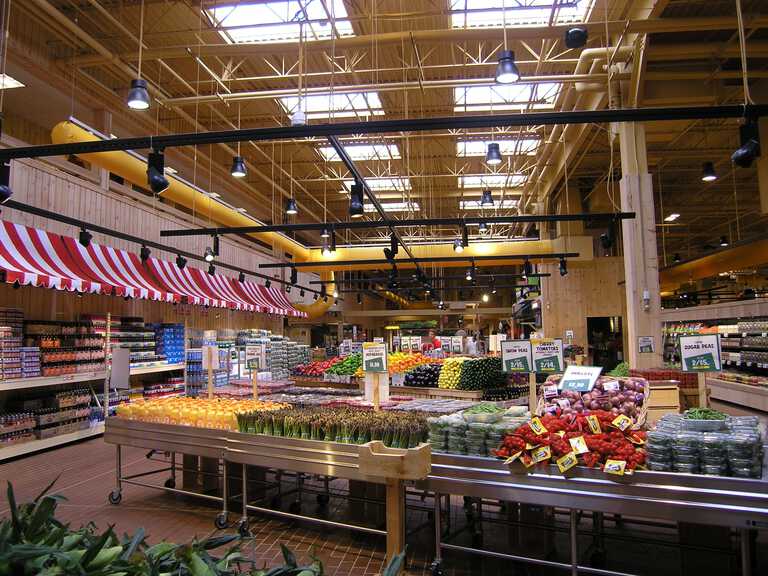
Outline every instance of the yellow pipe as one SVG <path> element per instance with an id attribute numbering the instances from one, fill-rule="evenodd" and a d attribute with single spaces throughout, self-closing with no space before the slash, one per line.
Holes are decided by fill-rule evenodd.
<path id="1" fill-rule="evenodd" d="M 253 226 L 253 220 L 217 202 L 171 175 L 167 175 L 169 188 L 160 194 L 164 198 L 194 211 L 196 215 L 207 218 L 226 226 Z M 83 160 L 107 170 L 141 187 L 146 187 L 146 164 L 138 159 L 122 151 L 79 154 Z M 289 238 L 273 232 L 250 234 L 254 237 L 270 245 L 275 246 L 292 255 L 295 262 L 306 262 L 310 256 L 310 250 Z M 52 130 L 51 137 L 54 144 L 97 141 L 99 138 L 69 121 L 59 122 Z M 331 297 L 327 303 L 321 299 L 311 304 L 296 304 L 296 308 L 307 313 L 311 320 L 323 316 L 333 303 Z M 333 272 L 325 271 L 320 277 L 325 280 L 333 280 Z M 331 284 L 327 287 L 331 293 L 335 286 Z"/>

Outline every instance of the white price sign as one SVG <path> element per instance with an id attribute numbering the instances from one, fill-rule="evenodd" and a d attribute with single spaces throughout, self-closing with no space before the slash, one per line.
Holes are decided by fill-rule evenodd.
<path id="1" fill-rule="evenodd" d="M 531 372 L 533 363 L 532 358 L 532 348 L 530 340 L 510 340 L 501 342 L 501 347 L 503 367 L 503 372 L 514 373 L 512 372 L 524 373 Z"/>
<path id="2" fill-rule="evenodd" d="M 563 343 L 562 339 L 531 339 L 533 364 L 535 372 L 546 373 L 558 373 L 563 371 Z"/>
<path id="3" fill-rule="evenodd" d="M 717 371 L 721 370 L 721 355 L 719 335 L 715 334 L 709 334 L 707 335 L 702 335 L 680 336 L 680 347 L 682 366 L 683 371 L 688 372 L 698 372 Z"/>

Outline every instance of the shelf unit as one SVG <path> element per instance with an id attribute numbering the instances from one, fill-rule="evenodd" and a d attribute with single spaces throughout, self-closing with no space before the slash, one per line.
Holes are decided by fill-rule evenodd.
<path id="1" fill-rule="evenodd" d="M 768 412 L 768 387 L 764 387 L 723 380 L 713 377 L 708 377 L 707 382 L 710 392 L 711 398 L 747 407 L 754 410 L 758 410 L 764 412 Z"/>
<path id="2" fill-rule="evenodd" d="M 137 375 L 157 373 L 172 371 L 177 370 L 184 370 L 186 364 L 182 363 L 178 363 L 174 364 L 170 364 L 153 366 L 141 367 L 132 367 L 130 370 L 130 375 Z"/>
<path id="3" fill-rule="evenodd" d="M 0 392 L 33 388 L 52 386 L 56 386 L 64 384 L 102 380 L 106 378 L 106 371 L 98 371 L 96 372 L 87 372 L 56 376 L 26 378 L 9 380 L 0 380 Z"/>
<path id="4" fill-rule="evenodd" d="M 45 439 L 38 440 L 34 440 L 10 446 L 4 448 L 0 448 L 0 462 L 4 461 L 8 459 L 29 454 L 50 448 L 59 446 L 100 435 L 104 433 L 104 422 L 102 421 L 86 429 Z"/>

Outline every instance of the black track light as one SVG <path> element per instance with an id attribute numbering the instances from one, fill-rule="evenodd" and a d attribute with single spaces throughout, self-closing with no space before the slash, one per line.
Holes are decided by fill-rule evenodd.
<path id="1" fill-rule="evenodd" d="M 300 297 L 305 297 L 305 291 L 302 287 L 302 289 L 300 289 Z"/>
<path id="2" fill-rule="evenodd" d="M 740 167 L 745 168 L 750 167 L 755 158 L 759 157 L 761 152 L 759 129 L 756 119 L 746 119 L 739 129 L 741 146 L 730 156 L 733 163 Z"/>
<path id="3" fill-rule="evenodd" d="M 147 246 L 143 245 L 142 244 L 140 251 L 140 258 L 142 262 L 146 262 L 150 257 L 151 253 L 151 251 Z"/>
<path id="4" fill-rule="evenodd" d="M 325 297 L 327 294 L 327 289 L 326 285 L 321 285 L 320 294 L 321 296 Z"/>
<path id="5" fill-rule="evenodd" d="M 674 263 L 678 263 L 681 261 L 681 257 L 679 253 L 675 253 L 673 256 L 673 261 Z"/>
<path id="6" fill-rule="evenodd" d="M 394 257 L 398 254 L 399 250 L 399 243 L 397 237 L 393 232 L 390 236 L 390 249 Z"/>
<path id="7" fill-rule="evenodd" d="M 264 284 L 265 288 L 270 288 L 271 284 L 271 280 L 270 279 L 266 279 Z"/>
<path id="8" fill-rule="evenodd" d="M 169 187 L 169 182 L 165 176 L 164 165 L 164 154 L 160 149 L 149 153 L 147 165 L 147 178 L 150 189 L 157 194 L 161 193 Z"/>
<path id="9" fill-rule="evenodd" d="M 526 278 L 532 274 L 533 274 L 533 266 L 529 259 L 525 258 L 523 266 L 523 278 Z"/>
<path id="10" fill-rule="evenodd" d="M 82 246 L 87 248 L 89 246 L 92 239 L 92 234 L 84 228 L 82 228 L 79 233 L 79 242 Z"/>
<path id="11" fill-rule="evenodd" d="M 717 180 L 717 175 L 715 170 L 714 163 L 710 161 L 706 161 L 703 163 L 701 180 L 705 182 L 711 182 Z"/>
<path id="12" fill-rule="evenodd" d="M 503 159 L 500 151 L 500 147 L 498 143 L 494 142 L 488 144 L 487 148 L 486 159 L 486 164 L 493 166 L 501 164 Z"/>
<path id="13" fill-rule="evenodd" d="M 486 223 L 484 222 L 480 222 L 478 228 L 478 232 L 481 234 L 486 234 L 488 231 L 488 227 Z"/>
<path id="14" fill-rule="evenodd" d="M 206 247 L 204 254 L 204 260 L 209 263 L 213 261 L 215 257 L 213 249 L 210 247 Z"/>
<path id="15" fill-rule="evenodd" d="M 567 48 L 574 49 L 580 48 L 586 45 L 588 38 L 588 32 L 586 28 L 580 27 L 575 27 L 567 30 L 565 34 L 564 41 Z"/>
<path id="16" fill-rule="evenodd" d="M 316 301 L 318 300 L 318 294 L 316 293 L 314 294 L 313 295 L 313 300 Z"/>
<path id="17" fill-rule="evenodd" d="M 244 283 L 246 279 L 245 274 L 245 273 L 241 271 L 238 276 L 238 280 L 240 283 Z"/>
<path id="18" fill-rule="evenodd" d="M 561 257 L 559 261 L 559 270 L 560 276 L 566 276 L 568 273 L 567 266 L 567 262 L 565 258 Z"/>
<path id="19" fill-rule="evenodd" d="M 10 186 L 10 162 L 0 163 L 0 204 L 4 204 L 14 194 Z"/>
<path id="20" fill-rule="evenodd" d="M 729 246 L 729 243 L 727 237 L 723 235 L 723 236 L 720 237 L 719 244 L 720 247 L 725 247 Z"/>
<path id="21" fill-rule="evenodd" d="M 514 51 L 504 50 L 500 52 L 495 74 L 495 81 L 500 84 L 510 84 L 516 82 L 520 79 L 520 73 L 515 61 Z"/>
<path id="22" fill-rule="evenodd" d="M 187 263 L 187 259 L 180 255 L 177 255 L 176 260 L 176 264 L 179 269 L 183 269 L 186 265 Z"/>
<path id="23" fill-rule="evenodd" d="M 292 289 L 290 284 L 285 286 L 285 291 L 286 293 L 290 293 Z"/>
<path id="24" fill-rule="evenodd" d="M 461 239 L 462 247 L 466 249 L 469 245 L 469 240 L 468 229 L 466 225 L 463 225 L 461 231 Z"/>
<path id="25" fill-rule="evenodd" d="M 453 247 L 455 252 L 458 253 L 462 253 L 463 251 L 463 246 L 462 242 L 460 238 L 454 239 L 454 243 Z"/>
<path id="26" fill-rule="evenodd" d="M 494 202 L 491 190 L 490 189 L 486 189 L 482 191 L 480 206 L 483 208 L 491 208 L 494 206 Z"/>
<path id="27" fill-rule="evenodd" d="M 350 218 L 361 218 L 364 214 L 363 185 L 357 182 L 351 186 L 350 199 L 349 212 Z"/>
<path id="28" fill-rule="evenodd" d="M 298 272 L 296 268 L 292 266 L 290 274 L 290 282 L 293 286 L 294 285 L 298 283 Z"/>
<path id="29" fill-rule="evenodd" d="M 210 263 L 207 271 L 209 275 L 214 275 L 215 273 L 215 267 L 213 263 Z"/>
<path id="30" fill-rule="evenodd" d="M 298 209 L 297 204 L 294 198 L 290 198 L 286 200 L 285 214 L 290 215 L 294 215 L 298 214 Z"/>
<path id="31" fill-rule="evenodd" d="M 335 229 L 331 228 L 330 247 L 330 252 L 333 253 L 336 251 L 336 238 Z"/>
<path id="32" fill-rule="evenodd" d="M 131 86 L 126 101 L 129 108 L 135 110 L 147 110 L 150 106 L 150 100 L 147 88 L 147 82 L 142 79 L 135 79 L 131 81 Z"/>
<path id="33" fill-rule="evenodd" d="M 215 256 L 219 256 L 220 252 L 220 243 L 218 235 L 214 235 L 213 238 L 213 245 L 212 249 Z"/>
<path id="34" fill-rule="evenodd" d="M 242 157 L 238 155 L 233 157 L 231 171 L 231 175 L 236 178 L 244 178 L 247 174 L 247 169 L 244 161 Z"/>

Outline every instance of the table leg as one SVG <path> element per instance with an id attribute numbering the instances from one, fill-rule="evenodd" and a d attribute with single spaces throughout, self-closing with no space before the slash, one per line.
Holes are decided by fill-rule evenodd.
<path id="1" fill-rule="evenodd" d="M 740 532 L 741 571 L 742 576 L 751 576 L 753 572 L 752 569 L 752 535 L 750 529 L 741 529 Z"/>
<path id="2" fill-rule="evenodd" d="M 577 534 L 577 510 L 570 510 L 570 542 L 571 564 L 571 572 L 572 576 L 577 576 L 578 572 L 578 557 Z"/>
<path id="3" fill-rule="evenodd" d="M 387 479 L 386 490 L 386 512 L 387 534 L 387 553 L 385 563 L 388 564 L 392 559 L 403 551 L 405 544 L 405 538 L 404 521 L 405 513 L 404 484 L 402 480 L 396 479 Z"/>

